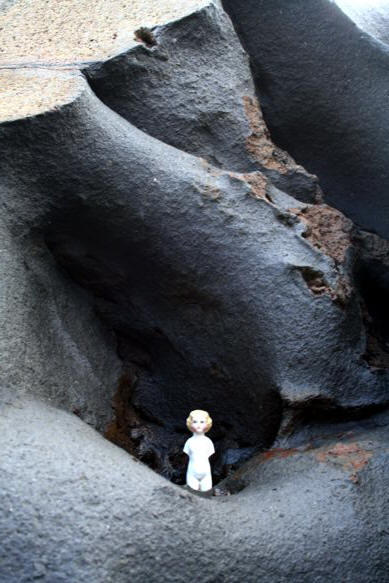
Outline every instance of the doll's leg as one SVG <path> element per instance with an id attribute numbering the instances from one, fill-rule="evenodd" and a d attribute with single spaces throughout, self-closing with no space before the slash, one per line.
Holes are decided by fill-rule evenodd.
<path id="1" fill-rule="evenodd" d="M 209 475 L 207 475 L 201 480 L 200 485 L 200 490 L 204 492 L 212 489 L 212 477 L 210 473 Z"/>
<path id="2" fill-rule="evenodd" d="M 188 473 L 186 477 L 186 482 L 189 487 L 195 490 L 200 490 L 200 482 L 194 476 L 189 473 Z"/>

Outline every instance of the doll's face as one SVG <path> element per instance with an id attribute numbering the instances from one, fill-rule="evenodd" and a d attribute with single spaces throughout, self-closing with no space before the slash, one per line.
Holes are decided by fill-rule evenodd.
<path id="1" fill-rule="evenodd" d="M 205 416 L 200 415 L 196 415 L 192 417 L 191 422 L 191 428 L 193 433 L 200 434 L 205 432 L 207 425 L 207 420 Z"/>

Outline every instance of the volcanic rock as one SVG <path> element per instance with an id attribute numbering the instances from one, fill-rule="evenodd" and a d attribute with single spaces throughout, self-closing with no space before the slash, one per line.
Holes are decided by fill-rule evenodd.
<path id="1" fill-rule="evenodd" d="M 210 582 L 260 581 L 383 581 L 388 547 L 385 537 L 387 430 L 387 360 L 371 358 L 373 336 L 386 354 L 387 327 L 377 325 L 384 312 L 386 248 L 380 239 L 357 231 L 349 218 L 322 201 L 317 180 L 272 142 L 257 100 L 247 58 L 218 2 L 160 3 L 146 20 L 150 3 L 135 2 L 131 14 L 122 3 L 81 3 L 60 4 L 36 2 L 34 20 L 28 2 L 20 1 L 2 6 L 1 26 L 26 22 L 22 45 L 12 41 L 0 74 L 6 90 L 0 99 L 0 162 L 2 279 L 5 291 L 0 304 L 2 360 L 0 425 L 2 434 L 0 527 L 5 543 L 1 548 L 0 579 L 10 583 L 40 578 L 49 581 L 159 581 L 162 573 L 170 581 L 197 579 L 200 572 Z M 203 498 L 164 479 L 182 483 L 186 461 L 182 453 L 187 413 L 198 406 L 209 410 L 214 420 L 215 477 L 219 480 L 238 468 L 218 485 L 219 496 Z M 83 7 L 92 14 L 79 25 L 78 11 Z"/>
<path id="2" fill-rule="evenodd" d="M 283 0 L 247 0 L 243 2 L 223 0 L 223 5 L 230 15 L 242 42 L 251 59 L 253 72 L 265 119 L 274 141 L 288 152 L 309 171 L 317 175 L 324 192 L 326 202 L 342 211 L 364 230 L 371 231 L 385 238 L 389 238 L 389 205 L 387 192 L 389 180 L 388 160 L 389 152 L 389 106 L 387 96 L 389 54 L 386 46 L 362 31 L 330 0 L 295 1 Z"/>
<path id="3" fill-rule="evenodd" d="M 360 583 L 385 581 L 388 552 L 388 431 L 387 418 L 380 416 L 364 425 L 333 426 L 334 435 L 311 436 L 314 440 L 310 447 L 290 444 L 253 459 L 239 471 L 240 493 L 227 496 L 202 498 L 168 482 L 106 440 L 75 416 L 31 400 L 14 399 L 3 405 L 0 423 L 2 438 L 2 473 L 0 517 L 3 539 L 0 551 L 0 575 L 3 582 L 40 580 L 55 581 L 107 581 L 118 583 L 132 581 L 160 581 L 162 571 L 169 581 L 182 583 L 202 572 L 206 581 L 255 583 L 259 577 L 266 583 L 315 581 L 325 583 L 330 579 Z M 223 488 L 233 490 L 237 485 L 227 481 Z"/>

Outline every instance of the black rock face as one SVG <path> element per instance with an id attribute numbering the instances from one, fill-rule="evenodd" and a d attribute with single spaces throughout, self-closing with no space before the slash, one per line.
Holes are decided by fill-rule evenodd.
<path id="1" fill-rule="evenodd" d="M 263 195 L 250 180 L 262 175 L 240 175 L 217 171 L 200 160 L 149 137 L 107 109 L 86 86 L 82 95 L 63 111 L 3 128 L 4 168 L 13 175 L 23 175 L 24 181 L 14 189 L 14 205 L 23 207 L 34 191 L 36 217 L 29 215 L 26 223 L 41 231 L 50 250 L 72 278 L 96 296 L 98 310 L 110 328 L 148 353 L 148 364 L 139 368 L 132 405 L 146 418 L 176 431 L 188 411 L 200 405 L 213 411 L 216 425 L 242 446 L 270 446 L 280 425 L 281 401 L 298 403 L 324 396 L 340 406 L 355 407 L 386 402 L 386 374 L 376 374 L 360 359 L 364 349 L 359 305 L 346 278 L 351 277 L 351 245 L 343 219 L 333 216 L 335 246 L 320 251 L 306 229 L 319 232 L 323 217 L 331 221 L 331 209 L 304 205 L 264 183 Z M 54 124 L 62 142 L 50 131 Z"/>
<path id="2" fill-rule="evenodd" d="M 322 202 L 317 180 L 271 141 L 258 104 L 247 60 L 229 20 L 215 3 L 168 26 L 135 31 L 142 44 L 106 61 L 75 70 L 29 72 L 41 82 L 54 75 L 58 94 L 68 96 L 43 112 L 0 124 L 0 185 L 3 208 L 0 233 L 4 297 L 0 303 L 2 359 L 0 432 L 2 436 L 0 526 L 5 542 L 1 549 L 0 579 L 9 582 L 44 578 L 52 582 L 137 581 L 193 581 L 293 583 L 339 581 L 366 583 L 385 580 L 389 546 L 385 541 L 388 423 L 388 328 L 386 318 L 388 246 L 380 237 L 359 231 L 341 212 Z M 197 407 L 208 409 L 214 421 L 211 435 L 217 448 L 213 468 L 220 496 L 205 499 L 174 485 L 182 483 L 186 464 L 182 451 L 187 413 Z M 341 13 L 324 3 L 312 3 L 327 15 L 326 26 Z M 300 99 L 286 71 L 276 81 Z M 284 124 L 291 141 L 298 137 L 297 125 Z M 288 31 L 281 11 L 279 35 Z M 320 128 L 326 121 L 319 111 L 316 118 Z M 333 175 L 328 151 L 328 177 Z"/>
<path id="3" fill-rule="evenodd" d="M 2 409 L 0 428 L 2 435 L 2 473 L 0 518 L 4 539 L 0 549 L 0 572 L 2 581 L 10 582 L 44 578 L 55 581 L 111 581 L 126 583 L 130 580 L 159 582 L 164 571 L 166 579 L 182 583 L 203 573 L 209 581 L 258 583 L 258 572 L 265 583 L 343 580 L 360 583 L 385 581 L 388 556 L 388 419 L 382 415 L 360 424 L 351 423 L 324 428 L 307 433 L 305 444 L 292 443 L 253 458 L 232 480 L 220 485 L 219 492 L 229 495 L 204 499 L 170 483 L 100 436 L 77 417 L 40 403 L 12 398 Z"/>
<path id="4" fill-rule="evenodd" d="M 387 161 L 389 154 L 389 104 L 387 98 L 389 70 L 389 55 L 387 47 L 360 30 L 334 3 L 327 0 L 315 0 L 308 2 L 301 0 L 247 0 L 243 2 L 224 0 L 223 5 L 230 15 L 242 42 L 250 56 L 255 80 L 267 124 L 274 140 L 310 171 L 318 175 L 328 203 L 338 208 L 364 229 L 389 238 L 389 202 L 388 195 L 389 173 Z"/>
<path id="5" fill-rule="evenodd" d="M 169 25 L 153 29 L 153 45 L 144 43 L 104 62 L 88 66 L 85 73 L 95 94 L 108 106 L 141 130 L 165 143 L 204 159 L 215 167 L 238 172 L 250 172 L 260 169 L 278 187 L 305 202 L 315 202 L 319 194 L 316 176 L 310 175 L 286 153 L 275 147 L 269 136 L 256 95 L 247 55 L 234 32 L 230 19 L 213 3 L 201 10 Z"/>
<path id="6" fill-rule="evenodd" d="M 255 160 L 250 160 L 245 141 L 250 131 L 249 123 L 244 108 L 244 96 L 253 96 L 253 84 L 246 54 L 234 32 L 230 21 L 226 14 L 212 4 L 202 10 L 174 23 L 153 30 L 154 46 L 142 44 L 105 62 L 89 67 L 86 71 L 93 90 L 103 102 L 130 122 L 150 135 L 178 148 L 204 158 L 217 167 L 225 167 L 232 171 L 248 171 L 256 169 Z"/>

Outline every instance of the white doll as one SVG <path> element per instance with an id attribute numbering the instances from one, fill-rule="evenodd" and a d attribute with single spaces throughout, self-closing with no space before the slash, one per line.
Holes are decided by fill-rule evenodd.
<path id="1" fill-rule="evenodd" d="M 189 456 L 189 462 L 186 477 L 186 482 L 189 487 L 195 490 L 202 491 L 208 491 L 212 489 L 212 478 L 209 457 L 215 453 L 213 442 L 204 434 L 212 428 L 212 420 L 207 412 L 202 410 L 194 410 L 189 415 L 186 421 L 187 427 L 194 435 L 186 441 L 183 451 Z"/>

